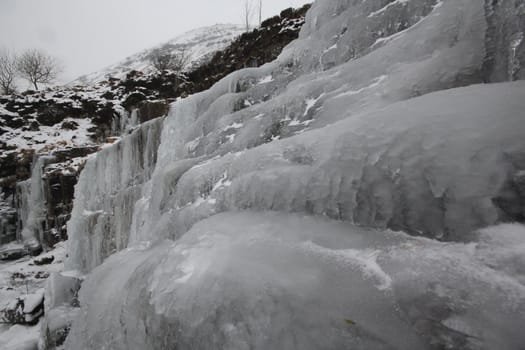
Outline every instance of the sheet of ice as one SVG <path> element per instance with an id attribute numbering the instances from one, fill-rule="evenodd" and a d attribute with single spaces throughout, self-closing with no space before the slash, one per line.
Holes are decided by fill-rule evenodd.
<path id="1" fill-rule="evenodd" d="M 145 222 L 143 239 L 176 238 L 201 219 L 222 211 L 248 209 L 312 213 L 369 226 L 397 229 L 447 240 L 463 239 L 475 228 L 493 224 L 504 218 L 506 208 L 498 205 L 500 197 L 507 191 L 510 179 L 525 166 L 519 161 L 524 153 L 523 133 L 524 117 L 519 111 L 525 108 L 525 82 L 474 86 L 430 94 L 395 104 L 377 111 L 357 115 L 329 126 L 251 149 L 236 157 L 229 154 L 195 167 L 183 166 L 187 161 L 174 162 L 172 166 L 180 165 L 179 172 L 162 172 L 162 177 L 153 178 L 153 192 Z M 214 206 L 187 206 L 198 198 L 216 198 Z M 225 188 L 215 186 L 226 172 L 231 185 Z"/>
<path id="2" fill-rule="evenodd" d="M 505 259 L 514 259 L 516 270 L 525 268 L 521 253 L 512 247 L 525 245 L 525 227 L 518 225 L 491 228 L 484 231 L 478 243 L 444 243 L 387 231 L 375 231 L 321 218 L 273 213 L 245 213 L 221 214 L 199 222 L 177 242 L 162 242 L 144 250 L 128 250 L 110 257 L 106 263 L 93 271 L 85 282 L 80 295 L 83 310 L 75 324 L 65 347 L 127 349 L 165 349 L 168 345 L 186 349 L 403 349 L 461 348 L 466 349 L 515 349 L 525 341 L 521 326 L 525 320 L 525 287 L 507 269 Z"/>
<path id="3" fill-rule="evenodd" d="M 523 208 L 516 178 L 524 169 L 525 82 L 464 86 L 491 80 L 492 73 L 503 69 L 507 77 L 508 60 L 485 61 L 492 35 L 505 32 L 506 22 L 518 18 L 511 10 L 501 17 L 489 17 L 484 0 L 412 0 L 401 6 L 391 6 L 375 16 L 367 17 L 385 5 L 386 1 L 315 1 L 298 40 L 287 47 L 276 61 L 261 67 L 234 72 L 207 91 L 174 102 L 165 121 L 155 163 L 143 176 L 119 162 L 103 163 L 123 147 L 115 144 L 87 165 L 77 189 L 77 201 L 69 229 L 72 249 L 68 267 L 90 273 L 81 291 L 82 317 L 75 323 L 66 344 L 87 349 L 161 349 L 173 346 L 185 349 L 424 349 L 447 348 L 482 349 L 514 349 L 525 342 L 521 326 L 524 322 L 523 260 L 519 249 L 523 244 L 523 225 L 499 226 L 477 234 L 475 230 L 521 215 Z M 126 215 L 115 214 L 116 219 L 95 214 L 88 223 L 83 210 L 108 212 L 113 208 L 126 208 Z M 387 229 L 399 230 L 455 243 L 408 236 Z M 496 42 L 508 49 L 513 42 L 507 36 Z M 274 80 L 263 85 L 256 83 L 270 74 Z M 304 101 L 323 95 L 312 107 Z M 132 178 L 138 176 L 134 186 L 119 180 Z M 374 46 L 376 40 L 396 37 Z M 122 141 L 138 147 L 137 140 Z M 352 223 L 377 229 L 357 228 Z"/>
<path id="4" fill-rule="evenodd" d="M 7 331 L 3 332 L 0 331 L 0 348 L 3 350 L 33 350 L 37 349 L 37 347 L 39 336 L 39 329 L 40 325 L 28 326 L 15 325 L 10 327 Z"/>
<path id="5" fill-rule="evenodd" d="M 435 91 L 484 80 L 479 71 L 484 59 L 487 26 L 483 1 L 446 1 L 439 7 L 436 0 L 410 1 L 398 12 L 395 6 L 372 18 L 367 15 L 381 7 L 376 1 L 369 0 L 361 2 L 319 1 L 313 5 L 299 39 L 286 48 L 277 60 L 257 69 L 246 69 L 231 74 L 209 90 L 175 102 L 164 124 L 156 163 L 151 180 L 131 195 L 120 194 L 128 223 L 132 221 L 130 234 L 124 229 L 123 221 L 102 217 L 84 225 L 76 208 L 71 223 L 73 253 L 71 269 L 89 269 L 99 264 L 109 253 L 126 247 L 128 234 L 131 242 L 177 237 L 201 219 L 222 211 L 241 208 L 275 209 L 319 214 L 367 225 L 403 229 L 409 232 L 452 240 L 476 227 L 494 223 L 500 218 L 499 209 L 491 201 L 496 198 L 508 175 L 522 166 L 500 155 L 509 151 L 514 154 L 522 146 L 518 136 L 522 123 L 519 114 L 511 115 L 522 98 L 519 86 L 509 87 L 513 92 L 506 97 L 502 86 L 477 90 L 465 90 L 465 103 L 453 96 L 462 92 L 438 95 L 409 104 L 391 104 Z M 103 173 L 96 176 L 85 171 L 80 180 L 78 202 L 91 202 L 91 211 L 111 212 L 103 199 L 106 193 L 119 193 L 120 187 L 112 179 L 130 175 L 114 160 Z M 372 48 L 375 39 L 405 30 L 397 25 L 401 21 L 408 27 L 420 23 L 400 38 L 379 48 Z M 226 170 L 233 184 L 226 189 L 212 190 Z M 113 244 L 113 232 L 101 239 L 103 230 L 123 232 L 120 243 Z M 99 178 L 104 190 L 92 191 L 92 178 Z M 319 58 L 325 56 L 323 66 L 329 63 L 333 68 L 320 72 Z M 269 74 L 275 79 L 270 84 L 256 84 Z M 501 114 L 509 120 L 505 126 L 494 117 Z M 186 204 L 199 203 L 199 198 L 215 200 L 198 206 Z M 489 153 L 478 164 L 476 152 Z M 314 108 L 304 102 L 318 96 Z M 453 161 L 446 154 L 461 154 Z M 495 146 L 492 154 L 485 142 Z M 323 54 L 337 43 L 328 56 Z M 255 103 L 244 107 L 247 99 Z M 484 110 L 493 110 L 491 117 Z"/>
<path id="6" fill-rule="evenodd" d="M 37 246 L 44 242 L 43 235 L 45 225 L 46 207 L 43 177 L 44 167 L 55 159 L 53 156 L 41 155 L 36 154 L 34 158 L 31 175 L 28 185 L 20 187 L 24 192 L 20 194 L 27 196 L 27 205 L 20 207 L 22 232 L 21 233 L 22 240 L 26 245 Z M 29 185 L 29 188 L 24 187 Z"/>
<path id="7" fill-rule="evenodd" d="M 68 221 L 69 243 L 69 250 L 72 258 L 82 261 L 81 265 L 93 267 L 101 263 L 106 256 L 127 246 L 135 202 L 141 198 L 143 183 L 149 179 L 156 161 L 162 119 L 156 119 L 143 124 L 119 142 L 89 158 L 76 186 L 72 220 Z M 77 266 L 68 268 L 72 270 L 77 270 Z"/>

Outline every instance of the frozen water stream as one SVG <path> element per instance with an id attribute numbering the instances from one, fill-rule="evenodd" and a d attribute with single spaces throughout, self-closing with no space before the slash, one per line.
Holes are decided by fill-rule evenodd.
<path id="1" fill-rule="evenodd" d="M 518 15 L 507 9 L 524 5 L 522 0 L 490 5 L 483 0 L 338 1 L 317 1 L 309 12 L 299 39 L 286 48 L 277 60 L 261 67 L 234 72 L 206 91 L 173 103 L 168 118 L 140 126 L 129 138 L 89 159 L 78 184 L 72 220 L 68 224 L 70 256 L 66 267 L 89 275 L 80 292 L 82 310 L 66 342 L 69 349 L 443 349 L 516 349 L 525 344 L 522 326 L 525 322 L 525 228 L 519 224 L 499 224 L 525 217 L 525 114 L 525 81 L 495 83 L 511 63 L 517 77 L 523 56 L 514 32 L 520 30 Z M 511 57 L 490 56 L 495 36 Z"/>

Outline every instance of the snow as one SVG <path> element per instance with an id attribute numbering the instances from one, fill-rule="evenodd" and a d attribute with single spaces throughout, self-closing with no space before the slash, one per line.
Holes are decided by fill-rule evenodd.
<path id="1" fill-rule="evenodd" d="M 44 289 L 42 288 L 35 293 L 33 294 L 28 294 L 24 296 L 23 295 L 24 304 L 24 308 L 23 312 L 26 313 L 31 313 L 41 304 L 42 304 L 44 297 Z"/>
<path id="2" fill-rule="evenodd" d="M 357 95 L 361 93 L 370 89 L 373 89 L 379 86 L 386 80 L 387 80 L 388 76 L 384 75 L 381 76 L 373 80 L 373 82 L 369 85 L 365 87 L 355 90 L 346 91 L 340 94 L 335 96 L 334 98 L 344 97 L 348 96 Z"/>
<path id="3" fill-rule="evenodd" d="M 40 126 L 38 131 L 24 131 L 21 129 L 14 129 L 7 127 L 3 128 L 8 131 L 0 137 L 7 145 L 14 146 L 19 149 L 34 149 L 38 151 L 50 150 L 54 148 L 87 145 L 92 144 L 92 140 L 90 139 L 88 130 L 94 126 L 90 119 L 77 119 L 67 118 L 63 121 L 74 121 L 79 125 L 77 129 L 73 130 L 65 130 L 61 128 L 61 123 L 50 126 Z"/>
<path id="4" fill-rule="evenodd" d="M 152 68 L 149 60 L 149 56 L 154 50 L 166 48 L 176 52 L 181 49 L 186 49 L 191 61 L 186 69 L 196 66 L 206 61 L 214 53 L 224 48 L 238 36 L 244 32 L 244 27 L 240 25 L 224 24 L 217 24 L 212 26 L 200 28 L 189 31 L 174 38 L 165 43 L 126 58 L 123 60 L 106 68 L 79 78 L 69 84 L 94 84 L 106 79 L 111 76 L 120 79 L 125 78 L 126 74 L 133 70 L 141 71 L 146 73 L 151 72 Z"/>
<path id="5" fill-rule="evenodd" d="M 388 10 L 391 7 L 397 5 L 405 5 L 411 0 L 395 0 L 391 2 L 390 2 L 386 5 L 380 9 L 369 14 L 368 16 L 369 18 L 377 16 Z"/>
<path id="6" fill-rule="evenodd" d="M 224 131 L 228 131 L 232 129 L 239 129 L 243 127 L 243 123 L 235 123 L 235 122 L 231 124 L 224 128 Z"/>
<path id="7" fill-rule="evenodd" d="M 264 84 L 274 81 L 273 77 L 271 76 L 273 75 L 268 75 L 266 76 L 261 78 L 258 82 L 258 84 Z"/>
<path id="8" fill-rule="evenodd" d="M 34 258 L 26 257 L 10 262 L 0 262 L 0 309 L 19 298 L 24 299 L 24 313 L 27 313 L 26 317 L 31 317 L 30 313 L 41 303 L 44 296 L 44 288 L 47 276 L 54 273 L 57 273 L 63 269 L 66 253 L 65 244 L 59 243 L 54 249 L 34 259 L 40 259 L 47 256 L 53 255 L 54 259 L 51 264 L 39 266 L 33 263 Z M 34 326 L 6 325 L 0 325 L 0 348 L 8 350 L 35 349 L 39 338 L 40 333 L 41 323 Z M 13 278 L 13 276 L 23 276 L 23 278 Z"/>
<path id="9" fill-rule="evenodd" d="M 324 95 L 324 93 L 315 98 L 310 98 L 305 100 L 306 106 L 305 111 L 303 116 L 307 116 L 309 112 Z"/>
<path id="10" fill-rule="evenodd" d="M 421 23 L 426 18 L 422 18 L 422 19 L 411 27 L 391 35 L 384 37 L 378 38 L 371 47 L 374 47 L 378 45 L 390 42 L 396 40 L 405 34 L 409 31 L 414 27 Z"/>

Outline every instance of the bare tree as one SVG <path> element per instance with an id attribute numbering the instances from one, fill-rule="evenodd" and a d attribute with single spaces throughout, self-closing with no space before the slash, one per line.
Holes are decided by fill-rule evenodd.
<path id="1" fill-rule="evenodd" d="M 253 13 L 253 7 L 252 0 L 244 0 L 243 9 L 243 21 L 245 25 L 245 28 L 247 32 L 250 30 L 250 23 Z"/>
<path id="2" fill-rule="evenodd" d="M 21 76 L 29 81 L 34 86 L 35 90 L 38 90 L 38 83 L 46 84 L 53 82 L 61 71 L 59 64 L 55 58 L 35 49 L 31 49 L 23 53 L 19 58 L 17 64 L 17 70 Z"/>
<path id="3" fill-rule="evenodd" d="M 154 68 L 160 72 L 164 71 L 169 70 L 173 71 L 178 74 L 182 73 L 185 67 L 189 62 L 191 57 L 186 49 L 182 48 L 175 52 L 164 52 L 160 49 L 156 50 L 152 53 L 150 57 L 150 61 Z"/>
<path id="4" fill-rule="evenodd" d="M 262 0 L 259 0 L 258 9 L 259 22 L 259 26 L 261 26 L 262 22 Z"/>
<path id="5" fill-rule="evenodd" d="M 17 72 L 17 60 L 16 55 L 5 49 L 0 51 L 0 92 L 4 94 L 11 94 L 15 92 L 14 80 Z"/>

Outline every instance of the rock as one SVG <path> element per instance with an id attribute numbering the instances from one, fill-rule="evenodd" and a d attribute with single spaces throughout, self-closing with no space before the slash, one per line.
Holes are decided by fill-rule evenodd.
<path id="1" fill-rule="evenodd" d="M 74 147 L 57 150 L 52 154 L 56 159 L 58 163 L 64 162 L 75 158 L 84 157 L 90 154 L 97 152 L 100 148 L 97 146 L 84 146 L 80 147 Z"/>
<path id="2" fill-rule="evenodd" d="M 44 290 L 40 290 L 35 293 L 23 295 L 18 297 L 10 303 L 9 303 L 7 307 L 0 311 L 0 320 L 3 322 L 13 324 L 18 324 L 33 325 L 37 323 L 39 319 L 44 313 Z"/>
<path id="3" fill-rule="evenodd" d="M 139 103 L 147 99 L 145 94 L 141 92 L 134 92 L 130 94 L 129 94 L 126 98 L 122 103 L 123 107 L 127 109 L 128 111 L 132 109 L 134 107 L 138 106 Z"/>
<path id="4" fill-rule="evenodd" d="M 18 117 L 7 116 L 3 116 L 4 121 L 6 126 L 7 126 L 14 129 L 20 128 L 25 125 L 25 123 L 23 119 Z"/>
<path id="5" fill-rule="evenodd" d="M 33 262 L 35 265 L 39 266 L 51 264 L 54 260 L 54 256 L 52 255 L 50 256 L 45 256 L 38 259 L 34 259 Z"/>
<path id="6" fill-rule="evenodd" d="M 25 247 L 17 245 L 15 246 L 3 246 L 5 247 L 0 250 L 0 261 L 12 261 L 17 260 L 29 254 L 28 250 Z"/>
<path id="7" fill-rule="evenodd" d="M 49 277 L 49 273 L 44 271 L 40 271 L 36 273 L 35 276 L 36 279 L 47 279 Z"/>
<path id="8" fill-rule="evenodd" d="M 36 121 L 32 121 L 29 126 L 29 130 L 32 131 L 38 131 L 40 128 L 40 124 Z"/>
<path id="9" fill-rule="evenodd" d="M 150 120 L 163 116 L 167 114 L 169 110 L 169 104 L 165 102 L 161 101 L 144 101 L 139 104 L 137 113 L 140 123 L 143 123 Z"/>
<path id="10" fill-rule="evenodd" d="M 61 129 L 68 130 L 75 130 L 77 129 L 79 125 L 74 121 L 70 120 L 68 121 L 64 121 L 61 125 Z"/>

